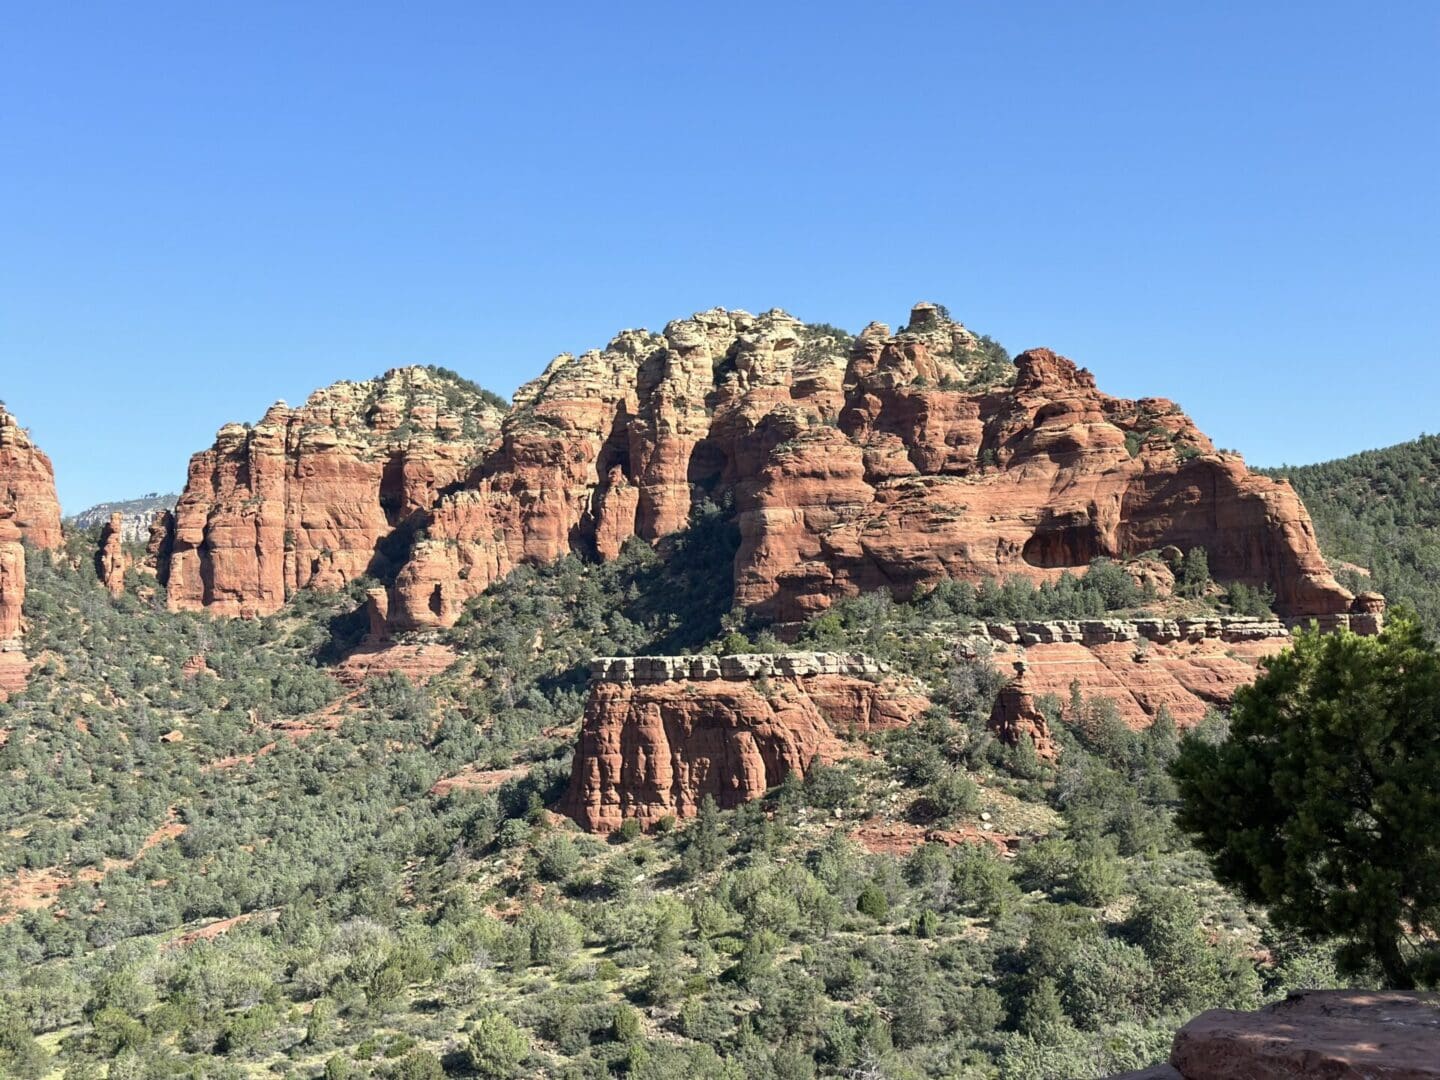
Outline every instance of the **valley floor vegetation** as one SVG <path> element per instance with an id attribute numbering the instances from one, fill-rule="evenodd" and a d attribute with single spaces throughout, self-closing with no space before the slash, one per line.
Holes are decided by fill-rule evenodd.
<path id="1" fill-rule="evenodd" d="M 364 581 L 344 596 L 302 595 L 280 614 L 248 623 L 165 612 L 162 596 L 113 600 L 97 586 L 78 537 L 67 556 L 31 555 L 26 610 L 37 668 L 28 689 L 0 708 L 0 924 L 0 1075 L 19 1078 L 310 1077 L 630 1077 L 803 1078 L 822 1076 L 1100 1077 L 1163 1059 L 1176 1026 L 1204 1007 L 1252 1007 L 1300 986 L 1337 985 L 1328 949 L 1278 933 L 1261 912 L 1224 889 L 1175 825 L 1178 732 L 1166 716 L 1143 734 L 1126 729 L 1106 700 L 1044 700 L 1064 749 L 1058 766 L 995 742 L 985 726 L 1000 681 L 986 662 L 955 659 L 950 636 L 959 617 L 1088 615 L 1146 605 L 1144 592 L 1111 567 L 1050 586 L 945 587 L 906 605 L 876 594 L 843 603 L 804 630 L 803 647 L 865 650 L 926 682 L 935 707 L 911 729 L 857 738 L 854 757 L 789 781 L 758 803 L 600 840 L 548 812 L 565 783 L 591 655 L 779 648 L 771 636 L 728 613 L 736 535 L 726 513 L 707 506 L 661 556 L 639 543 L 605 566 L 568 559 L 497 582 L 437 644 L 457 649 L 456 665 L 422 688 L 394 676 L 349 690 L 325 670 L 337 634 L 353 636 Z M 1198 737 L 1220 740 L 1227 721 L 1215 714 Z"/>

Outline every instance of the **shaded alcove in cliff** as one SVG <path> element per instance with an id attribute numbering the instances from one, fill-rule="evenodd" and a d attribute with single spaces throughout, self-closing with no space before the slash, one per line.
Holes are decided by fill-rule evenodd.
<path id="1" fill-rule="evenodd" d="M 1080 568 L 1088 566 L 1094 559 L 1111 554 L 1105 548 L 1098 530 L 1093 524 L 1088 523 L 1044 527 L 1033 534 L 1025 543 L 1022 550 L 1022 558 L 1028 565 L 1041 568 Z"/>

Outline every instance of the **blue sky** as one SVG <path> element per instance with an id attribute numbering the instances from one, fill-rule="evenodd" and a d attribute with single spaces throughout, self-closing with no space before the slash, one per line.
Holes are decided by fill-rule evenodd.
<path id="1" fill-rule="evenodd" d="M 407 363 L 442 363 L 507 394 L 558 352 L 602 344 L 620 327 L 653 326 L 714 304 L 791 312 L 857 329 L 871 318 L 900 323 L 914 299 L 934 299 L 1014 350 L 1047 344 L 1089 366 L 1110 393 L 1175 397 L 1213 438 L 1258 463 L 1311 462 L 1440 428 L 1440 63 L 1440 4 L 1353 3 L 535 4 L 30 4 L 0 0 L 0 393 L 54 459 L 65 509 L 183 484 L 187 460 L 228 419 L 256 419 L 273 399 L 301 400 L 313 387 Z"/>

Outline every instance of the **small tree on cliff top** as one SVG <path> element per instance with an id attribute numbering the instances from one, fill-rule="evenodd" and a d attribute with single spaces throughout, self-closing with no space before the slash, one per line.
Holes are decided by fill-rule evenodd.
<path id="1" fill-rule="evenodd" d="M 1342 973 L 1353 975 L 1378 969 L 1392 988 L 1440 984 L 1440 679 L 1440 658 L 1413 615 L 1401 612 L 1378 637 L 1304 632 L 1291 649 L 1273 659 L 1254 685 L 1237 693 L 1229 738 L 1215 746 L 1187 738 L 1172 769 L 1182 798 L 1178 822 L 1211 858 L 1217 877 L 1268 908 L 1275 923 L 1315 938 L 1340 938 L 1337 962 Z"/>

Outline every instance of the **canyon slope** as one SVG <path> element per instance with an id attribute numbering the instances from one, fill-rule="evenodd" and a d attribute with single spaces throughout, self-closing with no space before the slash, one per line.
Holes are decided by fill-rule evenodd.
<path id="1" fill-rule="evenodd" d="M 0 405 L 0 699 L 24 686 L 28 665 L 21 646 L 23 605 L 26 583 L 24 543 L 47 549 L 56 549 L 62 544 L 60 510 L 54 483 L 53 467 L 48 457 L 34 445 L 27 431 Z"/>
<path id="2" fill-rule="evenodd" d="M 359 576 L 385 572 L 392 537 L 403 547 L 404 536 L 444 490 L 465 478 L 498 432 L 502 411 L 478 388 L 441 369 L 410 366 L 361 383 L 342 382 L 316 392 L 298 409 L 277 402 L 256 425 L 228 424 L 220 430 L 213 447 L 192 457 L 185 487 L 172 514 L 160 515 L 151 536 L 150 557 L 167 589 L 171 610 L 206 610 L 219 615 L 258 616 L 275 612 L 297 589 L 337 589 Z"/>

